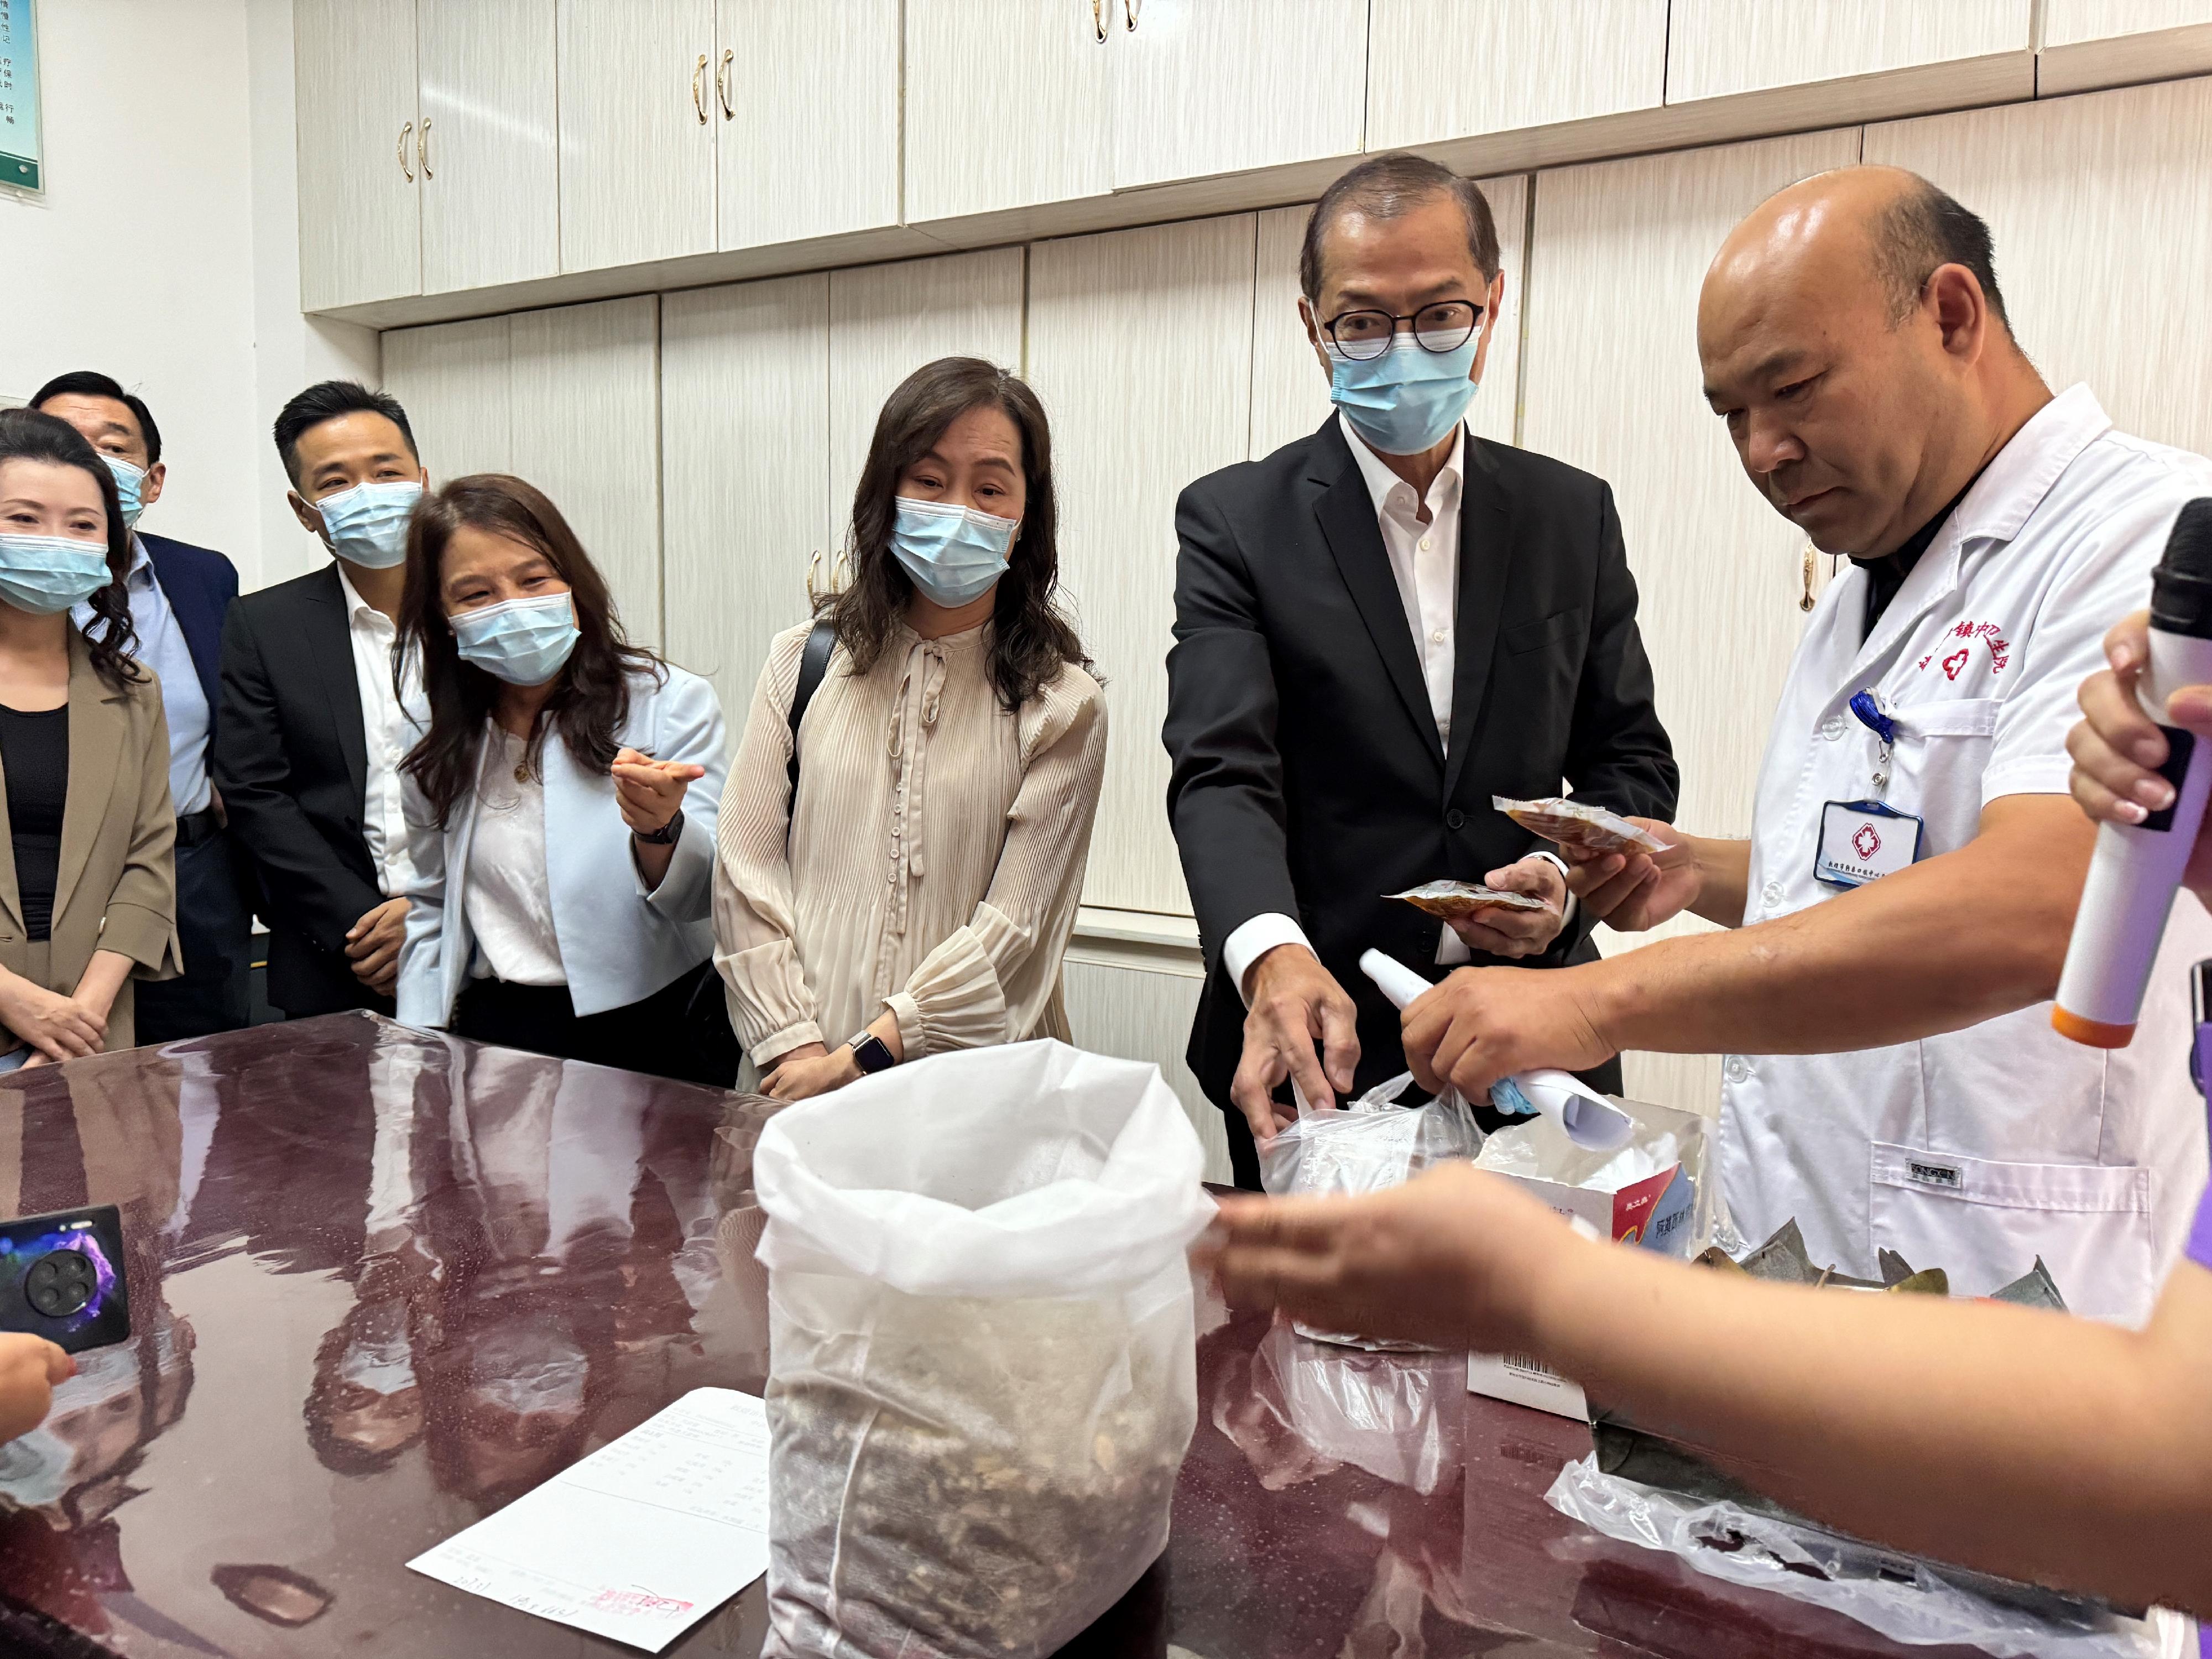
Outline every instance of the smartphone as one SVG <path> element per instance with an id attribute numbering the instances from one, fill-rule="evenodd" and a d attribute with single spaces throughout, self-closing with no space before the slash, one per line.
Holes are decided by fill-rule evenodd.
<path id="1" fill-rule="evenodd" d="M 46 1338 L 72 1354 L 125 1341 L 131 1335 L 119 1211 L 113 1206 L 99 1206 L 0 1223 L 0 1331 L 27 1333 Z"/>

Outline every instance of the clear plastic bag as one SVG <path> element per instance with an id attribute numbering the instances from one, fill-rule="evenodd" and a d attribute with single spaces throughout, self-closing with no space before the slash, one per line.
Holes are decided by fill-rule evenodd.
<path id="1" fill-rule="evenodd" d="M 1700 1572 L 1730 1583 L 1768 1590 L 1846 1614 L 1895 1642 L 1910 1645 L 1969 1645 L 2002 1659 L 2165 1659 L 2181 1656 L 2188 1621 L 2160 1611 L 2137 1620 L 2089 1601 L 2017 1585 L 2021 1604 L 2009 1604 L 1970 1588 L 1973 1581 L 2000 1583 L 1766 1516 L 1729 1502 L 1703 1502 L 1603 1474 L 1592 1455 L 1565 1466 L 1546 1496 L 1552 1507 L 1609 1538 L 1670 1553 Z"/>
<path id="2" fill-rule="evenodd" d="M 1451 1159 L 1472 1159 L 1486 1139 L 1457 1091 L 1449 1088 L 1425 1106 L 1400 1106 L 1396 1101 L 1413 1083 L 1406 1073 L 1346 1103 L 1342 1109 L 1301 1109 L 1301 1115 L 1258 1149 L 1263 1188 L 1273 1195 L 1362 1194 L 1401 1185 L 1432 1164 Z M 1423 1345 L 1365 1339 L 1316 1329 L 1300 1323 L 1294 1328 L 1316 1340 L 1381 1351 L 1428 1352 Z"/>
<path id="3" fill-rule="evenodd" d="M 1196 1133 L 1155 1068 L 1042 1042 L 948 1054 L 886 1073 L 779 1115 L 763 1128 L 755 1162 L 770 1292 L 771 1561 L 769 1655 L 830 1659 L 1042 1659 L 1111 1607 L 1165 1548 L 1173 1486 L 1196 1418 L 1194 1310 L 1185 1249 L 1211 1216 Z"/>
<path id="4" fill-rule="evenodd" d="M 1407 1072 L 1346 1103 L 1341 1110 L 1306 1110 L 1259 1149 L 1263 1188 L 1273 1196 L 1366 1194 L 1401 1185 L 1432 1164 L 1455 1158 L 1472 1158 L 1481 1150 L 1485 1137 L 1455 1091 L 1449 1090 L 1425 1106 L 1400 1106 L 1397 1100 L 1413 1083 Z"/>

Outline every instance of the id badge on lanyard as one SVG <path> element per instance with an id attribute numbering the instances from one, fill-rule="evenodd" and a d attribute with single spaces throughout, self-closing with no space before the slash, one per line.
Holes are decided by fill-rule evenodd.
<path id="1" fill-rule="evenodd" d="M 1823 884 L 1846 889 L 1863 885 L 1913 864 L 1919 855 L 1924 834 L 1923 819 L 1893 809 L 1881 797 L 1889 782 L 1896 722 L 1883 712 L 1871 690 L 1861 690 L 1850 700 L 1850 712 L 1875 733 L 1880 744 L 1869 797 L 1854 800 L 1831 800 L 1823 805 L 1814 875 Z"/>

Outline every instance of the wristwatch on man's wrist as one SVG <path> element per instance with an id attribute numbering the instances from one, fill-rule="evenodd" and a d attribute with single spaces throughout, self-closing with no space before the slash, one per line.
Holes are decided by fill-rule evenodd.
<path id="1" fill-rule="evenodd" d="M 679 809 L 661 829 L 650 832 L 633 830 L 635 840 L 642 844 L 659 846 L 673 845 L 678 839 L 684 823 L 684 812 Z"/>
<path id="2" fill-rule="evenodd" d="M 872 1033 L 865 1033 L 850 1043 L 855 1063 L 864 1075 L 872 1075 L 891 1068 L 897 1062 L 887 1045 Z"/>

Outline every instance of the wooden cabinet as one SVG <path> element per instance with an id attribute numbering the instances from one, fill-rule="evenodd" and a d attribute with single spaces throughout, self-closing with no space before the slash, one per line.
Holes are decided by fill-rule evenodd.
<path id="1" fill-rule="evenodd" d="M 1379 150 L 1581 120 L 1659 106 L 1667 96 L 1668 0 L 1372 0 L 1367 55 L 1366 148 Z M 1476 66 L 1504 66 L 1503 72 L 1486 72 Z"/>
<path id="2" fill-rule="evenodd" d="M 1176 499 L 1185 484 L 1245 457 L 1250 403 L 1255 220 L 1239 216 L 1035 244 L 1030 252 L 1029 372 L 1054 423 L 1062 572 L 1084 640 L 1109 686 L 1108 766 L 1085 887 L 1087 903 L 1188 915 L 1188 901 L 1164 805 L 1170 768 L 1159 738 L 1166 706 L 1165 656 L 1172 642 Z"/>
<path id="3" fill-rule="evenodd" d="M 386 331 L 381 337 L 383 387 L 403 404 L 432 489 L 468 472 L 514 471 L 513 404 L 509 375 L 514 318 L 501 316 Z"/>
<path id="4" fill-rule="evenodd" d="M 560 270 L 555 0 L 416 0 L 420 68 L 418 161 L 422 222 L 422 289 L 441 293 L 552 276 Z"/>
<path id="5" fill-rule="evenodd" d="M 416 0 L 296 0 L 294 21 L 301 306 L 314 310 L 414 295 L 421 285 Z"/>
<path id="6" fill-rule="evenodd" d="M 2011 95 L 2033 96 L 2034 88 L 2031 43 L 2032 0 L 1797 0 L 1779 6 L 1769 0 L 1671 0 L 1667 40 L 1667 100 L 1669 104 L 1937 65 L 1954 88 L 1964 89 L 1957 68 L 1972 59 L 2008 57 L 2015 77 Z"/>
<path id="7" fill-rule="evenodd" d="M 522 313 L 513 319 L 509 392 L 512 405 L 512 470 L 550 495 L 605 579 L 630 640 L 651 647 L 661 644 L 661 531 L 659 509 L 658 357 L 657 300 L 646 296 Z"/>
<path id="8" fill-rule="evenodd" d="M 820 0 L 800 5 L 787 0 L 719 0 L 720 36 L 712 108 L 718 133 L 719 246 L 730 250 L 833 235 L 896 224 L 899 218 L 900 88 L 900 0 Z"/>
<path id="9" fill-rule="evenodd" d="M 1089 0 L 908 0 L 905 8 L 904 178 L 906 220 L 920 223 L 1107 194 L 1112 186 L 1105 0 L 1099 0 L 1097 27 Z"/>
<path id="10" fill-rule="evenodd" d="M 1062 976 L 1064 1000 L 1074 1043 L 1086 1051 L 1152 1062 L 1181 1099 L 1206 1152 L 1206 1179 L 1227 1183 L 1232 1179 L 1223 1114 L 1208 1102 L 1184 1057 L 1203 981 L 1195 963 L 1183 973 L 1127 965 L 1086 944 L 1079 930 L 1069 950 Z"/>
<path id="11" fill-rule="evenodd" d="M 2106 86 L 2200 75 L 2212 70 L 2212 0 L 2043 0 L 2037 91 L 2042 97 Z"/>
<path id="12" fill-rule="evenodd" d="M 741 728 L 769 642 L 776 633 L 806 619 L 808 563 L 830 547 L 828 465 L 828 277 L 813 274 L 668 295 L 662 300 L 661 477 L 665 536 L 665 647 L 672 659 L 714 681 L 734 733 Z"/>
<path id="13" fill-rule="evenodd" d="M 1310 204 L 1271 210 L 1258 216 L 1249 453 L 1255 460 L 1315 430 L 1331 413 L 1328 382 L 1299 319 L 1298 261 Z M 1499 240 L 1505 289 L 1480 385 L 1466 416 L 1470 429 L 1479 436 L 1507 444 L 1516 441 L 1528 179 L 1523 174 L 1478 181 L 1492 209 Z"/>
<path id="14" fill-rule="evenodd" d="M 566 272 L 636 264 L 713 251 L 715 246 L 714 0 L 558 0 L 560 267 Z"/>
<path id="15" fill-rule="evenodd" d="M 1115 189 L 1126 189 L 1358 153 L 1364 137 L 1369 0 L 1107 0 Z"/>

